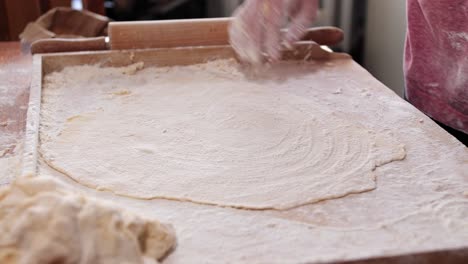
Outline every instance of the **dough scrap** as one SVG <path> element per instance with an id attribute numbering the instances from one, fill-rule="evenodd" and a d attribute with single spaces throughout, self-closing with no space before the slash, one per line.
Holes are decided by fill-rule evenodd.
<path id="1" fill-rule="evenodd" d="M 93 89 L 104 93 L 119 83 L 136 83 L 128 88 L 132 93 L 115 101 L 103 96 L 99 108 L 79 114 L 65 122 L 56 137 L 44 127 L 41 131 L 41 152 L 44 159 L 50 166 L 86 186 L 140 199 L 162 198 L 233 207 L 255 209 L 286 209 L 319 201 L 372 190 L 376 187 L 374 171 L 377 167 L 405 157 L 405 148 L 389 135 L 375 133 L 356 123 L 334 114 L 329 107 L 312 98 L 304 98 L 283 90 L 289 81 L 259 82 L 248 78 L 239 72 L 235 63 L 222 61 L 190 66 L 146 69 L 129 76 L 120 75 L 118 69 L 106 69 L 108 82 L 102 80 L 92 85 Z M 44 115 L 46 119 L 55 114 L 46 102 L 61 102 L 56 92 L 62 83 L 55 84 L 50 77 L 44 91 Z"/>
<path id="2" fill-rule="evenodd" d="M 172 227 L 155 221 L 147 220 L 120 210 L 110 205 L 102 204 L 95 200 L 72 193 L 54 179 L 42 176 L 33 178 L 19 178 L 10 185 L 0 190 L 0 263 L 22 264 L 31 263 L 103 263 L 156 263 L 170 251 L 175 246 L 175 236 Z"/>

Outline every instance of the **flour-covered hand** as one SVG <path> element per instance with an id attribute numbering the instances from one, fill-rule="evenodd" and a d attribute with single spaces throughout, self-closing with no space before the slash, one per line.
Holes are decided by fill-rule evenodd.
<path id="1" fill-rule="evenodd" d="M 288 46 L 301 39 L 307 29 L 315 19 L 318 7 L 318 0 L 247 0 L 243 5 L 238 8 L 234 14 L 234 19 L 230 27 L 230 40 L 231 44 L 239 56 L 241 60 L 253 63 L 259 63 L 263 61 L 265 56 L 269 60 L 275 61 L 280 58 L 282 45 Z M 287 28 L 287 33 L 281 34 L 281 27 Z"/>

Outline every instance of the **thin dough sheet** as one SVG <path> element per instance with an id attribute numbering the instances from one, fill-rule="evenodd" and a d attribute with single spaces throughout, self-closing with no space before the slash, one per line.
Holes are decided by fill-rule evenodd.
<path id="1" fill-rule="evenodd" d="M 41 154 L 46 163 L 80 183 L 89 187 L 113 192 L 120 195 L 142 199 L 161 198 L 232 207 L 254 209 L 286 209 L 306 204 L 376 189 L 375 169 L 380 166 L 405 157 L 404 147 L 390 135 L 376 133 L 334 111 L 333 107 L 322 103 L 318 98 L 299 96 L 290 86 L 296 86 L 300 77 L 304 85 L 295 89 L 314 89 L 307 86 L 307 78 L 314 78 L 313 73 L 305 72 L 292 78 L 285 77 L 288 72 L 305 70 L 294 63 L 284 63 L 256 78 L 244 73 L 236 62 L 228 60 L 182 67 L 149 68 L 130 73 L 124 68 L 99 68 L 95 66 L 76 66 L 47 76 L 44 88 L 41 133 Z M 79 76 L 71 74 L 78 71 L 84 73 Z"/>

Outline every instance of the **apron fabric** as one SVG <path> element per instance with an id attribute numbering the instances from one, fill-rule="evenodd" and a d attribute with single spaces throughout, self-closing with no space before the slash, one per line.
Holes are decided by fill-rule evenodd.
<path id="1" fill-rule="evenodd" d="M 464 133 L 468 135 L 468 0 L 407 0 L 408 27 L 405 50 L 405 64 L 404 68 L 406 85 L 405 93 L 408 101 L 423 112 L 437 121 Z"/>

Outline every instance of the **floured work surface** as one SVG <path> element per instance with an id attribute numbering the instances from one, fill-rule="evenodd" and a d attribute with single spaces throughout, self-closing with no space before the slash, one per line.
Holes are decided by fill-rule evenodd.
<path id="1" fill-rule="evenodd" d="M 49 74 L 43 84 L 39 152 L 41 156 L 39 173 L 55 175 L 92 195 L 103 196 L 141 214 L 174 224 L 178 239 L 178 248 L 167 258 L 167 263 L 200 260 L 207 262 L 231 261 L 282 262 L 306 262 L 343 260 L 467 246 L 468 236 L 467 150 L 425 117 L 380 84 L 349 59 L 305 63 L 287 62 L 253 74 L 232 61 L 224 60 L 186 67 L 164 67 L 139 69 L 141 64 L 120 68 L 99 68 L 95 66 L 69 67 L 60 72 Z"/>

